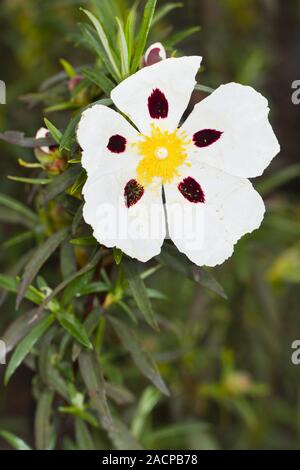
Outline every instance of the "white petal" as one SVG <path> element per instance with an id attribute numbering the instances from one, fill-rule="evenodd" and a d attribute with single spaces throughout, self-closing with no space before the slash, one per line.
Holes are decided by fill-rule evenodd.
<path id="1" fill-rule="evenodd" d="M 180 119 L 188 105 L 193 90 L 196 82 L 195 77 L 201 62 L 201 57 L 191 56 L 192 57 L 170 58 L 148 67 L 142 69 L 119 84 L 111 93 L 111 97 L 115 104 L 138 128 L 143 133 L 149 132 L 152 123 L 172 131 L 178 126 Z M 168 104 L 168 110 L 167 117 L 156 119 L 151 117 L 148 106 L 148 99 L 151 95 L 153 91 L 158 89 L 165 97 Z"/>
<path id="2" fill-rule="evenodd" d="M 195 133 L 204 129 L 211 129 L 224 132 L 217 141 L 206 147 L 198 148 L 193 144 L 194 159 L 221 169 L 231 174 L 243 177 L 255 177 L 260 176 L 280 149 L 277 139 L 268 120 L 269 109 L 267 100 L 252 88 L 234 83 L 230 83 L 221 86 L 208 97 L 196 105 L 193 111 L 182 127 L 192 138 Z"/>
<path id="3" fill-rule="evenodd" d="M 129 256 L 145 262 L 160 253 L 166 230 L 165 217 L 162 201 L 161 186 L 154 188 L 150 187 L 144 188 L 144 193 L 137 203 L 128 208 L 125 203 L 124 192 L 125 186 L 134 176 L 130 171 L 123 169 L 119 171 L 104 175 L 100 169 L 96 171 L 93 177 L 89 177 L 83 189 L 85 202 L 83 213 L 85 221 L 92 226 L 94 236 L 99 242 L 107 247 L 118 247 Z"/>
<path id="4" fill-rule="evenodd" d="M 245 234 L 251 232 L 260 226 L 264 215 L 264 204 L 260 196 L 254 189 L 249 180 L 233 176 L 221 171 L 205 165 L 195 164 L 191 168 L 183 170 L 181 177 L 183 179 L 189 176 L 196 180 L 200 185 L 205 195 L 205 202 L 194 203 L 187 200 L 179 190 L 177 184 L 165 185 L 168 230 L 171 238 L 179 250 L 187 255 L 192 261 L 198 265 L 214 266 L 223 262 L 232 255 L 235 243 Z"/>
<path id="5" fill-rule="evenodd" d="M 93 175 L 96 170 L 101 168 L 106 172 L 114 171 L 124 166 L 133 168 L 139 162 L 131 143 L 138 141 L 138 133 L 122 116 L 113 110 L 105 106 L 97 104 L 83 112 L 77 131 L 77 139 L 83 151 L 82 156 L 82 165 L 87 171 L 89 175 Z M 126 148 L 124 152 L 120 153 L 113 153 L 107 148 L 110 138 L 116 135 L 123 136 L 126 140 Z"/>

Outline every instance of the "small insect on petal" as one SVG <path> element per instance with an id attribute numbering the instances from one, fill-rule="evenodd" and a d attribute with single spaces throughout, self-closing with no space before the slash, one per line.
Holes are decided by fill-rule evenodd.
<path id="1" fill-rule="evenodd" d="M 213 129 L 203 129 L 194 134 L 193 139 L 194 144 L 198 147 L 206 147 L 214 143 L 220 138 L 223 133 L 223 132 Z"/>
<path id="2" fill-rule="evenodd" d="M 152 93 L 148 99 L 148 107 L 151 118 L 156 119 L 160 119 L 167 118 L 168 116 L 169 109 L 169 105 L 167 100 L 163 92 L 157 88 L 152 91 Z"/>
<path id="3" fill-rule="evenodd" d="M 205 195 L 200 185 L 196 180 L 191 177 L 188 177 L 183 179 L 183 181 L 179 183 L 178 188 L 181 193 L 189 202 L 196 203 L 204 203 L 205 201 Z"/>
<path id="4" fill-rule="evenodd" d="M 126 149 L 127 140 L 122 136 L 117 134 L 110 137 L 107 147 L 112 153 L 118 153 L 116 154 L 123 153 Z"/>
<path id="5" fill-rule="evenodd" d="M 125 205 L 128 208 L 134 205 L 140 200 L 144 193 L 144 187 L 135 180 L 136 179 L 130 179 L 126 184 L 124 190 Z"/>

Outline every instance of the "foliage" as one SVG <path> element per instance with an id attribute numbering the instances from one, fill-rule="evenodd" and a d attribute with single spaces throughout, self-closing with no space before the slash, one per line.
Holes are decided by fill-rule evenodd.
<path id="1" fill-rule="evenodd" d="M 24 151 L 33 150 L 20 160 L 20 173 L 10 178 L 30 189 L 28 203 L 0 193 L 0 221 L 10 226 L 21 226 L 21 231 L 10 233 L 3 246 L 7 251 L 7 268 L 0 276 L 3 302 L 11 302 L 8 292 L 16 298 L 17 313 L 2 335 L 10 355 L 5 374 L 5 382 L 10 387 L 22 363 L 32 372 L 33 393 L 36 403 L 34 426 L 34 442 L 29 445 L 13 433 L 3 430 L 0 435 L 15 449 L 102 449 L 114 447 L 119 449 L 276 447 L 275 441 L 286 447 L 297 447 L 299 426 L 294 420 L 294 406 L 299 408 L 297 390 L 289 387 L 294 373 L 289 364 L 289 343 L 280 333 L 289 322 L 291 332 L 296 324 L 293 314 L 299 301 L 297 288 L 300 278 L 299 234 L 299 206 L 275 191 L 299 175 L 299 165 L 291 166 L 259 181 L 260 191 L 268 195 L 268 215 L 262 229 L 239 243 L 233 260 L 215 272 L 194 266 L 167 241 L 156 260 L 143 264 L 130 259 L 117 250 L 110 250 L 97 244 L 82 217 L 82 187 L 85 181 L 85 174 L 80 164 L 80 150 L 75 139 L 75 131 L 82 112 L 94 103 L 111 105 L 110 92 L 115 85 L 139 68 L 146 46 L 158 39 L 163 39 L 170 55 L 179 42 L 200 29 L 193 27 L 164 36 L 166 15 L 182 6 L 178 3 L 164 3 L 155 10 L 156 0 L 148 0 L 142 9 L 138 2 L 130 6 L 124 1 L 94 0 L 91 9 L 83 8 L 78 33 L 72 33 L 73 42 L 87 49 L 93 59 L 77 66 L 61 58 L 61 71 L 44 82 L 38 92 L 23 96 L 23 100 L 32 106 L 41 105 L 50 136 L 42 141 L 15 131 L 0 133 L 0 138 Z M 58 145 L 53 161 L 32 160 L 33 152 L 43 145 Z M 274 383 L 283 376 L 282 392 L 271 401 Z M 200 84 L 195 88 L 203 95 L 212 91 L 210 87 Z"/>

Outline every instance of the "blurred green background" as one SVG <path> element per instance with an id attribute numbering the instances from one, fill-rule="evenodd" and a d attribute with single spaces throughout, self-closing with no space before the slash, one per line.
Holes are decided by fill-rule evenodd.
<path id="1" fill-rule="evenodd" d="M 271 109 L 270 119 L 283 149 L 264 176 L 254 181 L 266 200 L 267 214 L 260 230 L 240 241 L 231 259 L 213 271 L 227 293 L 228 300 L 223 299 L 183 278 L 162 270 L 153 277 L 152 287 L 162 287 L 166 298 L 156 300 L 154 306 L 166 328 L 159 336 L 145 330 L 143 344 L 145 349 L 152 352 L 172 393 L 171 399 L 151 396 L 151 392 L 134 367 L 127 369 L 127 386 L 141 398 L 139 405 L 150 403 L 145 419 L 150 432 L 144 445 L 149 448 L 222 449 L 253 449 L 257 448 L 300 449 L 300 367 L 291 363 L 291 343 L 300 337 L 300 231 L 299 152 L 300 106 L 291 104 L 292 82 L 300 78 L 300 2 L 279 0 L 185 0 L 183 8 L 174 11 L 156 30 L 154 40 L 167 38 L 172 29 L 201 25 L 202 30 L 182 43 L 180 53 L 196 53 L 204 56 L 200 83 L 214 87 L 232 80 L 251 85 L 268 97 Z M 0 131 L 11 129 L 24 131 L 30 137 L 42 124 L 43 112 L 41 106 L 30 107 L 19 97 L 37 90 L 42 81 L 61 70 L 59 58 L 64 57 L 75 66 L 92 61 L 94 57 L 76 45 L 77 23 L 83 19 L 78 7 L 90 4 L 82 0 L 2 0 L 0 14 L 0 78 L 7 83 L 7 104 L 0 107 Z M 31 393 L 31 372 L 22 366 L 6 389 L 0 384 L 0 427 L 13 431 L 31 443 L 34 402 Z M 24 200 L 24 186 L 7 181 L 6 175 L 27 173 L 17 163 L 17 158 L 32 159 L 32 151 L 0 143 L 0 191 Z M 1 306 L 0 331 L 15 317 L 13 298 Z M 7 250 L 1 249 L 0 254 L 1 272 L 6 272 L 10 264 L 22 254 L 16 249 Z M 0 214 L 1 228 L 0 243 L 14 232 L 14 225 L 3 221 Z M 0 377 L 4 369 L 0 365 Z M 135 404 L 129 413 L 134 413 Z"/>

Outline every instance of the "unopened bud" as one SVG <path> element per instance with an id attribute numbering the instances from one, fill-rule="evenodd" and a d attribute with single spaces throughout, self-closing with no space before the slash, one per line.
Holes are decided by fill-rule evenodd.
<path id="1" fill-rule="evenodd" d="M 167 56 L 166 51 L 164 47 L 161 43 L 157 42 L 157 43 L 152 44 L 147 50 L 144 56 L 143 61 L 143 66 L 149 66 L 159 62 L 167 58 Z"/>

